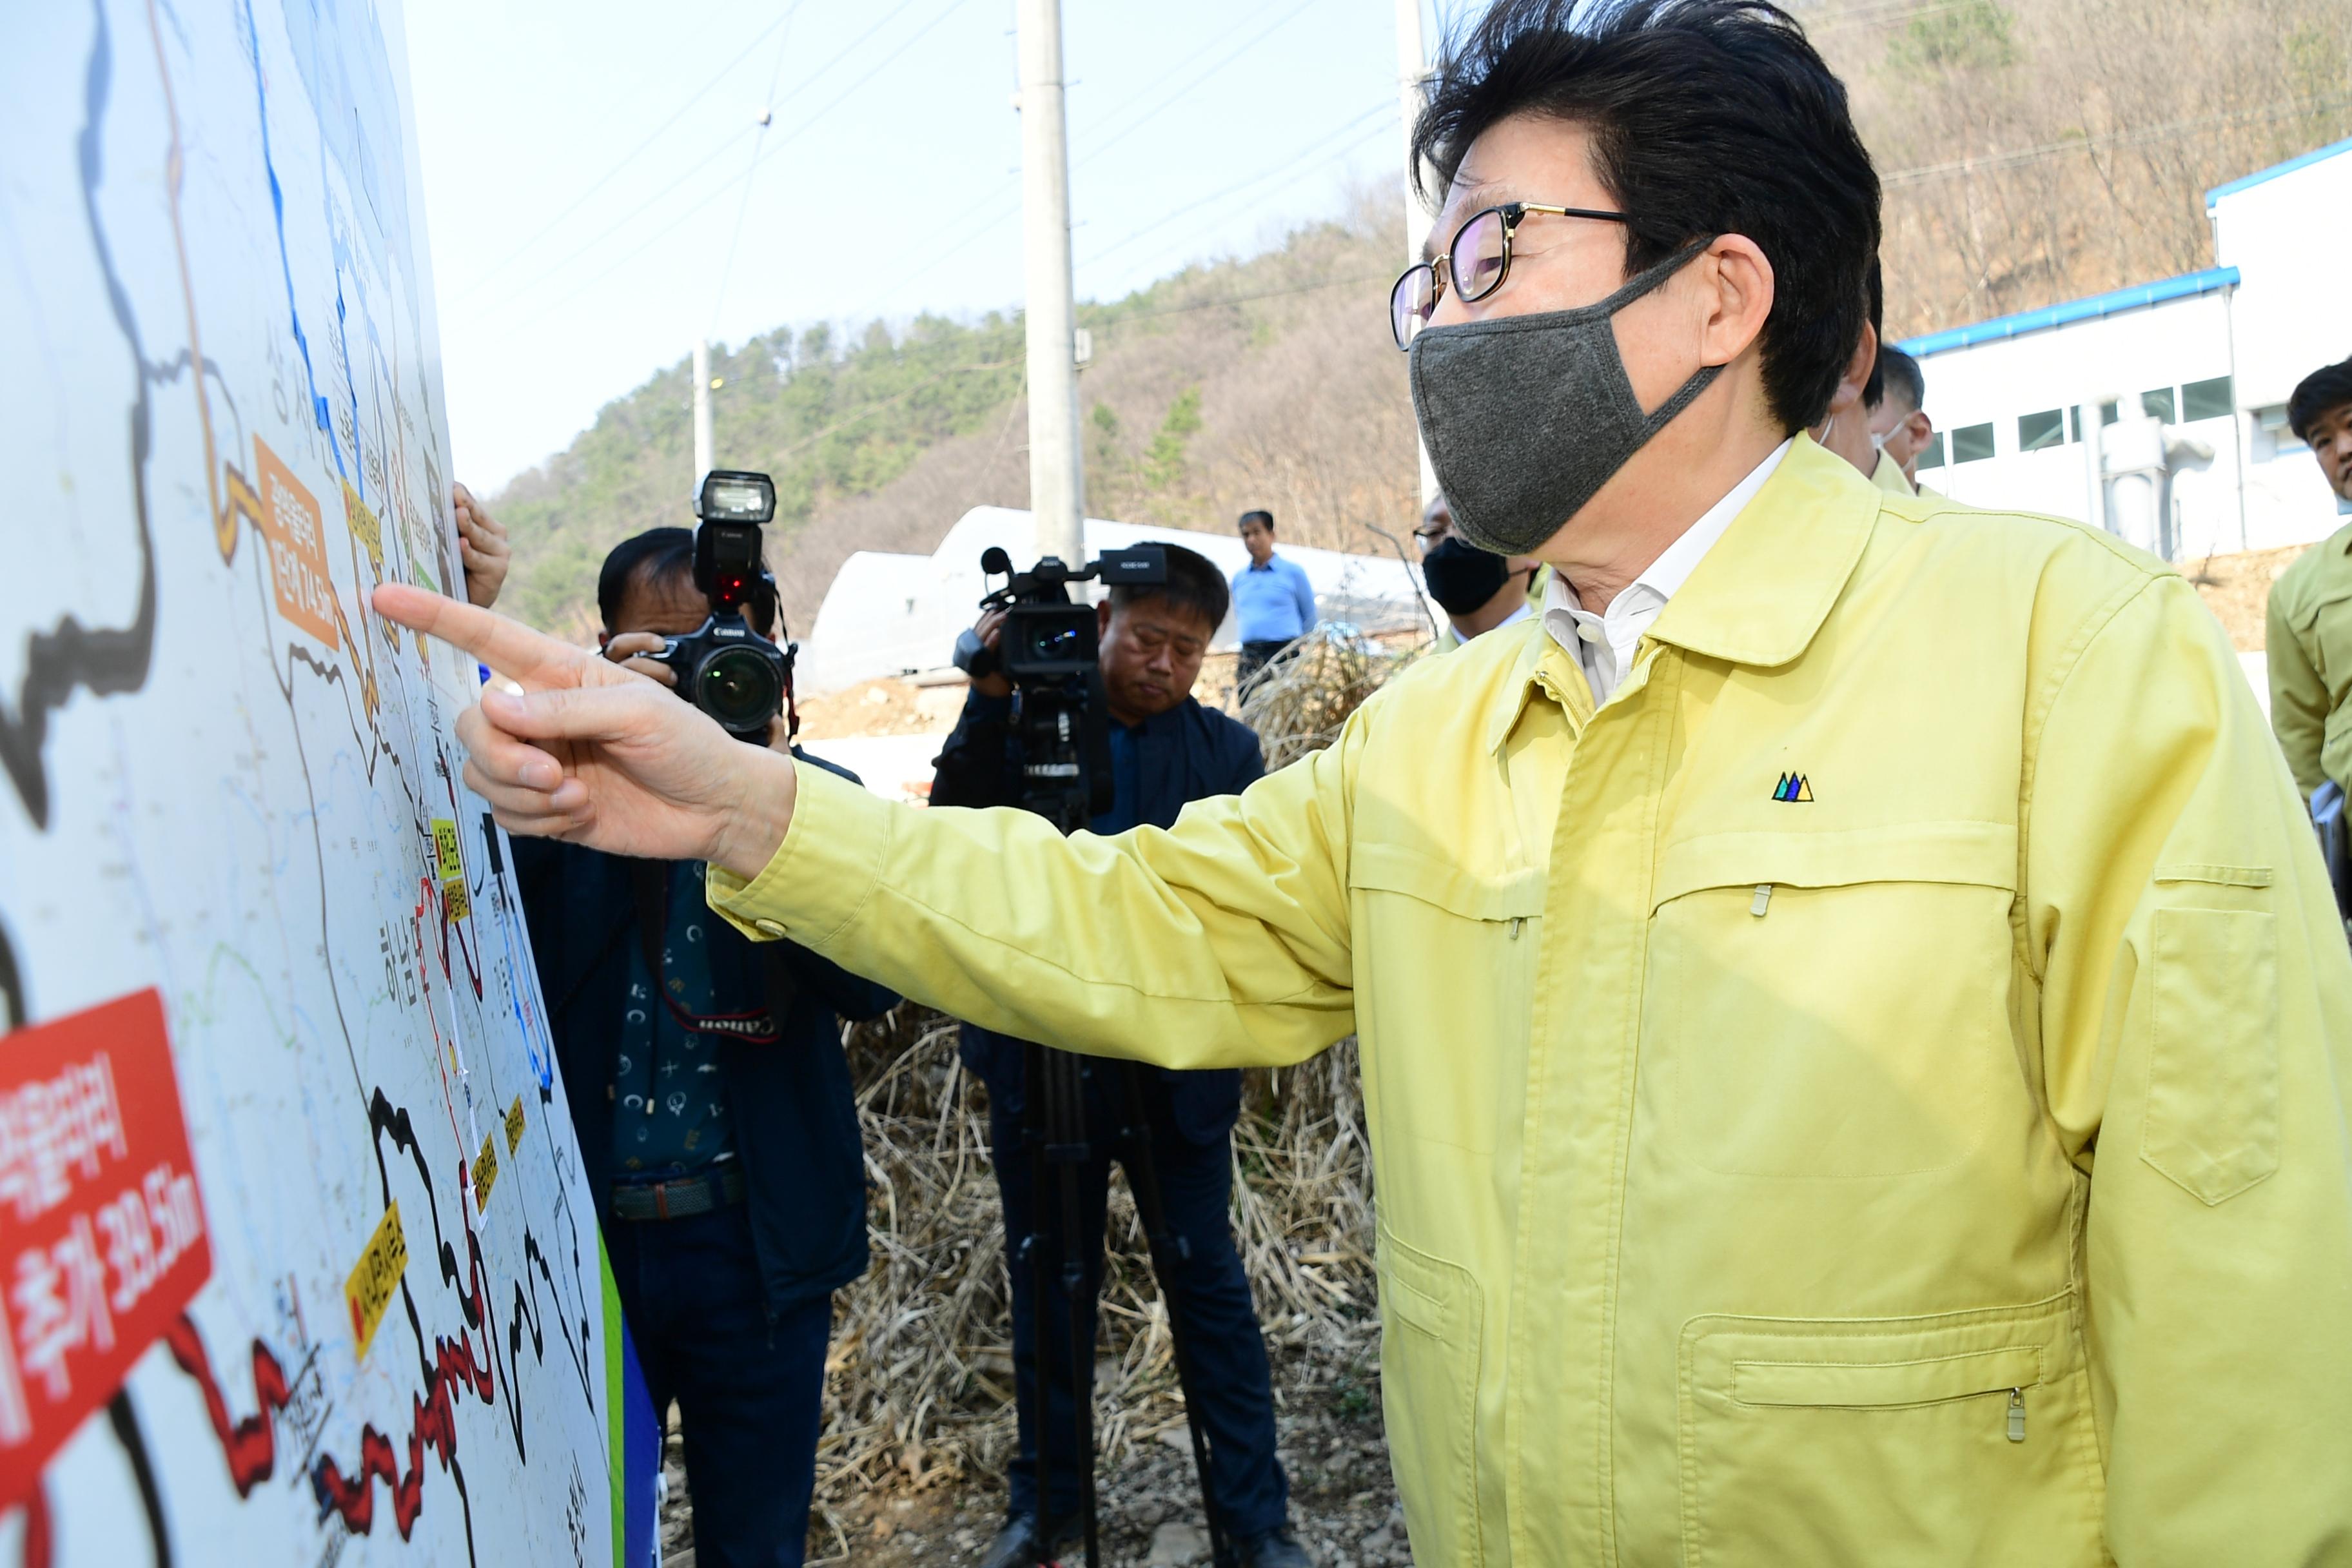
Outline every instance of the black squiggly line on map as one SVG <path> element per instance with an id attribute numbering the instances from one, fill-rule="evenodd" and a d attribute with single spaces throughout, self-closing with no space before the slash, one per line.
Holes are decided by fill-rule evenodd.
<path id="1" fill-rule="evenodd" d="M 139 389 L 129 417 L 131 467 L 139 553 L 139 600 L 130 625 L 118 627 L 87 627 L 69 613 L 49 630 L 28 636 L 26 662 L 13 714 L 0 710 L 0 763 L 37 829 L 47 830 L 50 802 L 44 752 L 48 714 L 65 704 L 78 687 L 99 696 L 121 695 L 142 688 L 152 667 L 156 614 L 156 581 L 145 472 L 153 439 L 149 388 L 158 373 L 147 361 L 127 291 L 119 277 L 97 210 L 96 193 L 103 175 L 100 130 L 111 84 L 112 54 L 102 5 L 92 0 L 99 32 L 85 79 L 86 119 L 77 140 L 79 183 L 90 238 L 105 277 L 110 312 L 130 350 Z"/>
<path id="2" fill-rule="evenodd" d="M 29 1010 L 17 963 L 5 926 L 0 924 L 0 1035 L 20 1027 L 26 1021 Z"/>

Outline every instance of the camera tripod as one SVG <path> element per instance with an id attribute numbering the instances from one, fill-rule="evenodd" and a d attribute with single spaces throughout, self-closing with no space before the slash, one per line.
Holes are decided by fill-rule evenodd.
<path id="1" fill-rule="evenodd" d="M 1075 1419 L 1071 1466 L 1078 1473 L 1080 1517 L 1086 1563 L 1099 1568 L 1093 1426 L 1093 1356 L 1081 1310 L 1090 1286 L 1077 1241 L 1081 1229 L 1080 1173 L 1098 1152 L 1087 1125 L 1087 1074 L 1109 1073 L 1120 1126 L 1105 1143 L 1118 1143 L 1168 1315 L 1175 1363 L 1207 1522 L 1212 1563 L 1223 1568 L 1231 1559 L 1212 1484 L 1211 1458 L 1177 1272 L 1191 1258 L 1188 1246 L 1168 1229 L 1139 1075 L 1129 1062 L 1087 1059 L 1031 1042 L 1024 1044 L 1024 1127 L 1032 1173 L 1032 1225 L 1021 1247 L 1033 1280 L 1036 1402 L 1036 1470 L 1042 1550 L 1051 1555 L 1054 1439 L 1050 1394 L 1055 1352 L 1048 1300 L 1056 1290 L 1064 1306 Z M 1038 1220 L 1048 1199 L 1049 1175 L 1060 1218 L 1059 1261 L 1049 1257 Z"/>

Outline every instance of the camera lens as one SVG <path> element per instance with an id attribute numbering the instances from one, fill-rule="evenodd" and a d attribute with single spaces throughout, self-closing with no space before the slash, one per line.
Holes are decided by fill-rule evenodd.
<path id="1" fill-rule="evenodd" d="M 1048 623 L 1037 625 L 1029 639 L 1029 658 L 1039 662 L 1079 660 L 1085 657 L 1082 629 L 1076 625 L 1066 622 L 1057 625 Z"/>
<path id="2" fill-rule="evenodd" d="M 730 731 L 753 731 L 764 727 L 781 710 L 782 700 L 782 681 L 773 665 L 753 649 L 740 647 L 718 650 L 701 666 L 695 685 L 697 704 Z"/>

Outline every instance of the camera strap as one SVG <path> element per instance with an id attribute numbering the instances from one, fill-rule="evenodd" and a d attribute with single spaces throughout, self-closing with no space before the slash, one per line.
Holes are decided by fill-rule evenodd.
<path id="1" fill-rule="evenodd" d="M 680 1027 L 691 1032 L 709 1034 L 752 1044 L 772 1045 L 780 1041 L 782 1022 L 797 988 L 772 944 L 764 944 L 761 956 L 769 1006 L 754 1012 L 698 1015 L 680 1005 L 670 993 L 666 981 L 663 953 L 668 913 L 670 862 L 635 860 L 631 867 L 642 959 L 653 990 Z"/>

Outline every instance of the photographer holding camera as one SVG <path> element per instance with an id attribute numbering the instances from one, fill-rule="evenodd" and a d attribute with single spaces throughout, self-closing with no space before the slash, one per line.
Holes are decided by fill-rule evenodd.
<path id="1" fill-rule="evenodd" d="M 1233 1130 L 1240 1106 L 1241 1073 L 1231 1069 L 1176 1072 L 1104 1062 L 1084 1063 L 1084 1125 L 1098 1133 L 1079 1173 L 1080 1234 L 1066 1237 L 1050 1194 L 1038 1193 L 1027 1146 L 1024 1042 L 966 1024 L 961 1055 L 989 1089 L 991 1144 L 1006 1220 L 1020 1447 L 1008 1476 L 1008 1521 L 982 1561 L 992 1568 L 1040 1563 L 1076 1535 L 1081 1479 L 1071 1459 L 1084 1447 L 1070 1355 L 1048 1356 L 1048 1485 L 1039 1482 L 1037 1292 L 1023 1244 L 1044 1247 L 1057 1268 L 1074 1246 L 1084 1268 L 1084 1310 L 1074 1340 L 1062 1300 L 1048 1296 L 1050 1345 L 1093 1344 L 1110 1163 L 1118 1158 L 1134 1187 L 1154 1178 L 1174 1247 L 1173 1277 L 1160 1279 L 1196 1373 L 1190 1413 L 1209 1438 L 1212 1506 L 1244 1564 L 1285 1568 L 1308 1561 L 1287 1530 L 1286 1479 L 1276 1457 L 1268 1361 L 1228 1219 Z M 1228 589 L 1213 564 L 1192 551 L 1169 546 L 1164 584 L 1117 585 L 1095 611 L 1111 786 L 1108 807 L 1085 823 L 1097 834 L 1171 825 L 1188 801 L 1241 791 L 1262 774 L 1260 748 L 1251 731 L 1191 697 L 1208 642 L 1227 611 Z M 1022 748 L 1013 718 L 1013 685 L 1000 668 L 975 676 L 961 719 L 936 763 L 933 806 L 1024 805 Z M 1119 1136 L 1131 1110 L 1118 1074 L 1139 1073 L 1146 1126 L 1142 1138 Z M 1008 611 L 992 608 L 974 627 L 978 647 L 998 650 Z"/>
<path id="2" fill-rule="evenodd" d="M 898 999 L 790 942 L 753 943 L 707 910 L 702 862 L 633 859 L 548 840 L 513 840 L 518 879 L 570 1108 L 620 1298 L 656 1411 L 680 1408 L 698 1563 L 779 1568 L 803 1561 L 833 1291 L 864 1272 L 868 1259 L 862 1147 L 839 1020 L 876 1017 Z M 597 584 L 603 654 L 694 700 L 740 739 L 827 768 L 788 744 L 789 656 L 768 640 L 777 620 L 774 587 L 759 563 L 757 524 L 720 516 L 715 539 L 707 501 L 704 529 L 655 528 L 622 542 L 608 554 Z"/>

